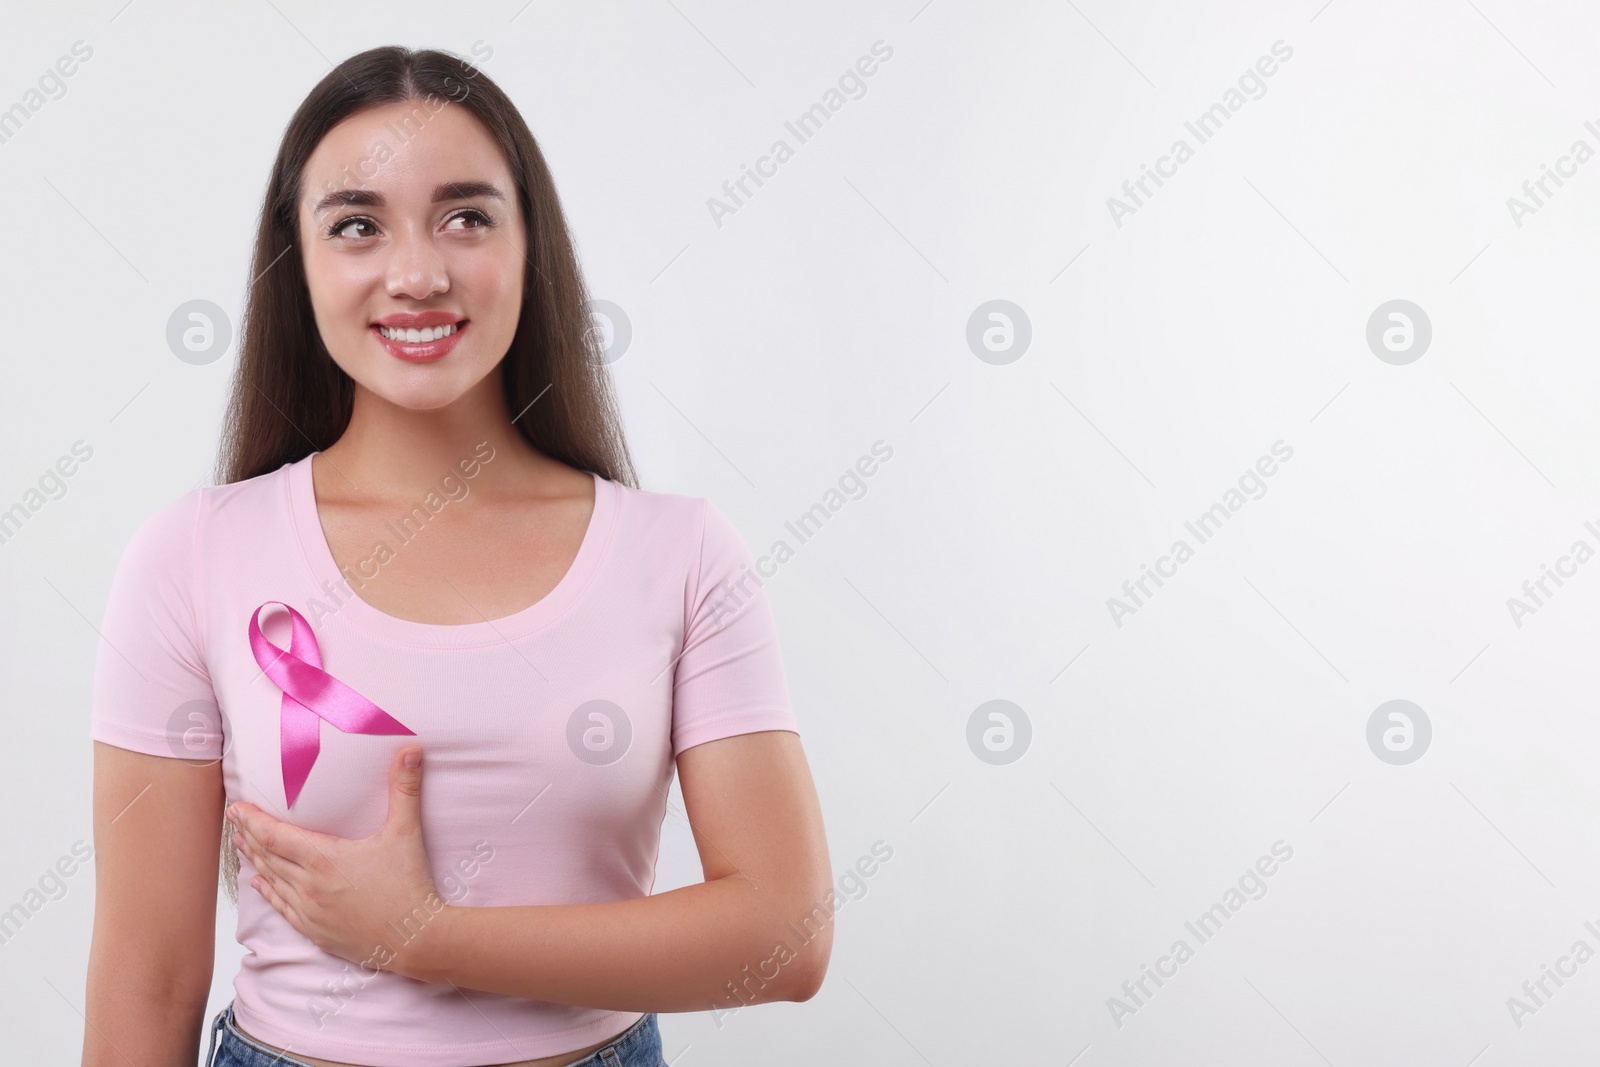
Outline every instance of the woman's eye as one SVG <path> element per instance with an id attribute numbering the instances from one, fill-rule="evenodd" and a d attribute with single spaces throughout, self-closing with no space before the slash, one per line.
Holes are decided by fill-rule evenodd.
<path id="1" fill-rule="evenodd" d="M 370 220 L 363 217 L 351 217 L 330 228 L 329 233 L 333 236 L 342 236 L 345 229 L 352 225 L 366 226 L 375 230 L 375 226 Z M 372 234 L 359 234 L 358 236 L 369 236 Z"/>
<path id="2" fill-rule="evenodd" d="M 329 237 L 344 237 L 361 238 L 376 235 L 376 224 L 370 219 L 363 216 L 352 216 L 330 227 L 327 232 Z M 460 229 L 481 228 L 488 228 L 495 225 L 494 220 L 482 212 L 475 209 L 468 209 L 452 217 L 448 223 L 470 220 L 475 222 L 479 225 Z M 344 233 L 351 226 L 367 227 L 370 232 L 349 234 Z"/>
<path id="3" fill-rule="evenodd" d="M 492 226 L 493 222 L 483 213 L 474 209 L 469 209 L 453 217 L 450 222 L 460 221 L 470 219 L 477 221 L 481 225 L 471 228 L 481 228 Z"/>

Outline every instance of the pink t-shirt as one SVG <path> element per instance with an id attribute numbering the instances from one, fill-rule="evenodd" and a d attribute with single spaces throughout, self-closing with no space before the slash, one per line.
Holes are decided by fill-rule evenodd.
<path id="1" fill-rule="evenodd" d="M 457 625 L 423 624 L 386 615 L 351 592 L 358 581 L 381 580 L 383 564 L 444 508 L 471 509 L 472 460 L 390 525 L 369 558 L 341 575 L 318 521 L 309 456 L 243 482 L 193 489 L 143 520 L 123 553 L 109 594 L 98 651 L 90 733 L 95 740 L 157 756 L 222 760 L 226 793 L 297 825 L 347 838 L 368 836 L 386 819 L 389 765 L 399 747 L 424 746 L 423 836 L 441 900 L 474 907 L 618 901 L 650 894 L 675 757 L 686 748 L 733 735 L 769 730 L 796 731 L 773 618 L 744 540 L 706 499 L 634 489 L 595 475 L 595 509 L 574 563 L 548 595 L 512 616 Z M 633 1024 L 643 1013 L 558 1004 L 418 981 L 326 954 L 297 932 L 248 882 L 257 871 L 241 854 L 237 939 L 248 951 L 234 980 L 235 1011 L 246 1032 L 293 1053 L 379 1067 L 463 1067 L 541 1057 L 595 1043 Z M 313 627 L 324 670 L 414 732 L 415 736 L 345 733 L 319 718 L 320 749 L 292 808 L 288 807 L 279 735 L 283 693 L 251 654 L 249 620 L 269 600 L 293 606 Z M 290 615 L 275 605 L 260 612 L 259 625 L 278 650 L 290 647 Z M 393 949 L 429 918 L 391 926 Z"/>

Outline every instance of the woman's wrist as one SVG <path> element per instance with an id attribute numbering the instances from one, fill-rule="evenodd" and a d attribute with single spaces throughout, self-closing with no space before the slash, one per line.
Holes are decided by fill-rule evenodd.
<path id="1" fill-rule="evenodd" d="M 389 969 L 416 980 L 432 984 L 444 984 L 448 978 L 454 932 L 459 925 L 460 913 L 464 910 L 461 906 L 446 903 L 437 911 L 432 913 L 418 934 L 407 941 Z"/>

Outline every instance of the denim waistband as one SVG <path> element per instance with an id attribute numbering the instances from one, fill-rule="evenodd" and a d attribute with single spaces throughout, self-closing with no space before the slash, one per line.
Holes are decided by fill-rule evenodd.
<path id="1" fill-rule="evenodd" d="M 657 1013 L 645 1013 L 632 1025 L 592 1054 L 572 1063 L 568 1067 L 659 1067 L 664 1063 Z M 206 1067 L 214 1067 L 219 1035 L 228 1044 L 229 1057 L 247 1067 L 316 1067 L 290 1055 L 269 1049 L 242 1032 L 235 1022 L 232 1000 L 214 1018 L 211 1026 L 210 1045 L 205 1062 Z"/>
<path id="2" fill-rule="evenodd" d="M 211 1050 L 206 1061 L 206 1067 L 213 1067 L 219 1034 L 227 1045 L 230 1059 L 240 1061 L 243 1067 L 316 1067 L 295 1057 L 268 1048 L 242 1032 L 235 1021 L 232 1000 L 228 1005 L 217 1014 L 211 1026 Z"/>

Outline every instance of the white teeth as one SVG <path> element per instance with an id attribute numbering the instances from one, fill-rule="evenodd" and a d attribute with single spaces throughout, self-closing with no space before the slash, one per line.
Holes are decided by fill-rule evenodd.
<path id="1" fill-rule="evenodd" d="M 379 330 L 382 336 L 393 341 L 409 343 L 426 343 L 440 339 L 454 333 L 458 324 L 448 325 L 424 329 L 394 329 L 379 325 Z"/>

